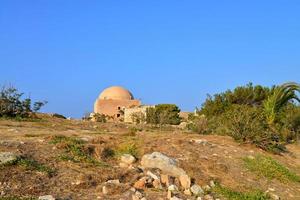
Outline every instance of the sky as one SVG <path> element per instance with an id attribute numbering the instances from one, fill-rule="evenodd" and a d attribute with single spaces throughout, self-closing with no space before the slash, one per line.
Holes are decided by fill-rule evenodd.
<path id="1" fill-rule="evenodd" d="M 211 0 L 207 1 L 197 0 L 132 0 L 128 1 L 116 0 L 0 0 L 0 85 L 12 84 L 34 100 L 47 100 L 48 104 L 43 108 L 43 112 L 59 113 L 63 115 L 78 118 L 93 110 L 93 105 L 100 92 L 107 87 L 114 85 L 120 85 L 130 90 L 137 99 L 141 99 L 144 104 L 175 103 L 184 111 L 192 111 L 204 102 L 207 94 L 213 94 L 251 82 L 267 86 L 292 81 L 300 82 L 300 0 L 253 0 L 249 1 L 233 0 Z"/>

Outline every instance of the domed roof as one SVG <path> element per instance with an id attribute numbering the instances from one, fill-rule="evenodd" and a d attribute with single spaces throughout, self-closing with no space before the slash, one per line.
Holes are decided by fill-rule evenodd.
<path id="1" fill-rule="evenodd" d="M 133 100 L 134 98 L 132 94 L 126 89 L 122 87 L 118 86 L 114 86 L 106 89 L 100 94 L 99 99 L 106 100 L 110 99 L 115 100 Z"/>

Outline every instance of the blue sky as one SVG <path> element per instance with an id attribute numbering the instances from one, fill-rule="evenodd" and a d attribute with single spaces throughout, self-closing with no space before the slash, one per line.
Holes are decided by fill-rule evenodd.
<path id="1" fill-rule="evenodd" d="M 88 0 L 0 0 L 0 85 L 11 83 L 34 99 L 49 100 L 48 104 L 42 111 L 62 113 L 67 116 L 80 117 L 86 112 L 92 111 L 94 102 L 101 90 L 112 85 L 121 85 L 131 90 L 135 97 L 142 100 L 144 104 L 173 103 L 179 105 L 182 110 L 190 111 L 204 102 L 207 93 L 211 94 L 251 82 L 268 86 L 289 81 L 300 81 L 300 0 L 262 0 L 242 1 L 238 0 L 214 1 L 150 0 L 146 1 L 134 0 L 127 1 L 121 0 Z"/>

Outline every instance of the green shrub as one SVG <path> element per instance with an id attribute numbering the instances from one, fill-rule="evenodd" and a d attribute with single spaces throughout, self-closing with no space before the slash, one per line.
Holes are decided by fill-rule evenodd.
<path id="1" fill-rule="evenodd" d="M 294 83 L 289 83 L 281 86 L 274 86 L 270 88 L 259 86 L 254 86 L 251 84 L 234 89 L 233 91 L 229 90 L 223 93 L 217 94 L 208 97 L 201 109 L 197 110 L 198 116 L 204 115 L 207 120 L 208 127 L 204 130 L 209 133 L 214 133 L 222 135 L 229 135 L 239 142 L 256 144 L 258 147 L 271 152 L 278 153 L 286 150 L 284 146 L 286 142 L 295 141 L 300 131 L 300 108 L 290 99 L 297 98 L 294 92 L 299 86 Z M 191 128 L 196 129 L 196 122 L 194 118 Z"/>
<path id="2" fill-rule="evenodd" d="M 269 179 L 276 179 L 284 183 L 288 181 L 296 182 L 300 182 L 300 176 L 299 176 L 278 162 L 270 157 L 259 155 L 257 155 L 254 159 L 252 158 L 244 157 L 243 160 L 245 164 L 246 168 L 255 173 L 259 176 L 261 176 L 265 177 Z"/>
<path id="3" fill-rule="evenodd" d="M 176 125 L 180 124 L 181 120 L 180 115 L 179 117 L 180 110 L 176 105 L 172 104 L 159 104 L 154 107 L 147 108 L 146 115 L 146 119 L 147 123 L 151 124 L 162 125 L 168 124 L 171 125 Z"/>
<path id="4" fill-rule="evenodd" d="M 22 99 L 22 97 L 24 93 L 19 93 L 17 89 L 11 86 L 9 87 L 3 87 L 0 93 L 0 117 L 16 118 L 21 117 L 19 118 L 24 118 L 29 117 L 31 113 L 36 112 L 43 106 L 47 103 L 46 101 L 42 102 L 34 102 L 32 106 L 32 100 L 29 98 Z"/>

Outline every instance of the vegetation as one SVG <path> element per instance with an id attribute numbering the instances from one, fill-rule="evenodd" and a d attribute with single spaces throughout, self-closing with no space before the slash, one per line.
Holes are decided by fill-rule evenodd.
<path id="1" fill-rule="evenodd" d="M 171 104 L 159 104 L 154 107 L 147 108 L 146 115 L 146 122 L 149 124 L 153 124 L 162 126 L 163 125 L 169 124 L 170 125 L 176 125 L 180 124 L 181 120 L 180 115 L 179 117 L 180 110 L 177 105 Z"/>
<path id="2" fill-rule="evenodd" d="M 41 107 L 45 105 L 47 103 L 46 101 L 42 102 L 34 102 L 32 106 L 32 100 L 29 98 L 22 99 L 23 94 L 25 93 L 19 93 L 17 89 L 11 86 L 9 87 L 3 87 L 1 91 L 0 92 L 0 117 L 17 118 L 25 118 L 30 117 L 32 113 L 36 112 L 41 109 Z"/>
<path id="3" fill-rule="evenodd" d="M 244 193 L 243 192 L 235 191 L 229 188 L 224 187 L 219 184 L 217 184 L 215 188 L 212 190 L 216 193 L 227 199 L 232 200 L 267 200 L 271 198 L 268 195 L 263 192 L 258 190 L 250 192 Z"/>
<path id="4" fill-rule="evenodd" d="M 85 149 L 84 145 L 84 141 L 75 138 L 63 136 L 62 135 L 58 135 L 53 137 L 50 143 L 53 144 L 58 144 L 66 151 L 59 158 L 62 160 L 71 161 L 76 163 L 81 162 L 87 163 L 98 166 L 107 166 L 107 164 L 97 160 L 92 157 Z"/>
<path id="5" fill-rule="evenodd" d="M 294 99 L 300 102 L 300 99 L 296 96 L 295 91 L 296 91 L 300 92 L 300 85 L 296 83 L 286 83 L 279 87 L 275 88 L 273 94 L 268 97 L 264 102 L 264 110 L 269 124 L 275 124 L 273 123 L 277 121 L 278 114 L 290 100 Z"/>
<path id="6" fill-rule="evenodd" d="M 37 200 L 37 198 L 31 197 L 19 197 L 13 196 L 10 196 L 6 197 L 0 197 L 0 200 Z"/>
<path id="7" fill-rule="evenodd" d="M 35 160 L 30 158 L 20 157 L 16 160 L 10 163 L 6 164 L 7 165 L 14 165 L 23 167 L 27 170 L 38 171 L 44 173 L 45 173 L 49 176 L 51 176 L 55 175 L 56 170 L 50 167 L 40 163 L 39 162 Z"/>
<path id="8" fill-rule="evenodd" d="M 255 159 L 249 157 L 243 158 L 246 168 L 255 173 L 259 176 L 261 176 L 265 177 L 269 179 L 276 179 L 282 182 L 292 181 L 293 182 L 300 182 L 300 176 L 299 176 L 275 160 L 270 157 L 262 156 L 263 155 L 259 155 L 254 158 Z"/>
<path id="9" fill-rule="evenodd" d="M 300 132 L 300 107 L 292 99 L 300 100 L 296 95 L 296 91 L 299 91 L 299 85 L 295 83 L 287 83 L 280 86 L 274 86 L 270 88 L 258 85 L 254 86 L 250 83 L 245 86 L 237 87 L 233 91 L 229 90 L 223 93 L 217 94 L 208 97 L 202 107 L 197 110 L 197 115 L 190 118 L 191 123 L 188 126 L 188 128 L 199 133 L 211 133 L 223 135 L 229 135 L 239 142 L 255 144 L 258 147 L 271 152 L 278 153 L 285 151 L 284 145 L 288 142 L 297 141 L 297 136 Z"/>
<path id="10" fill-rule="evenodd" d="M 137 144 L 134 142 L 127 142 L 120 144 L 118 147 L 117 151 L 117 155 L 130 154 L 137 158 L 141 155 L 140 154 Z"/>

